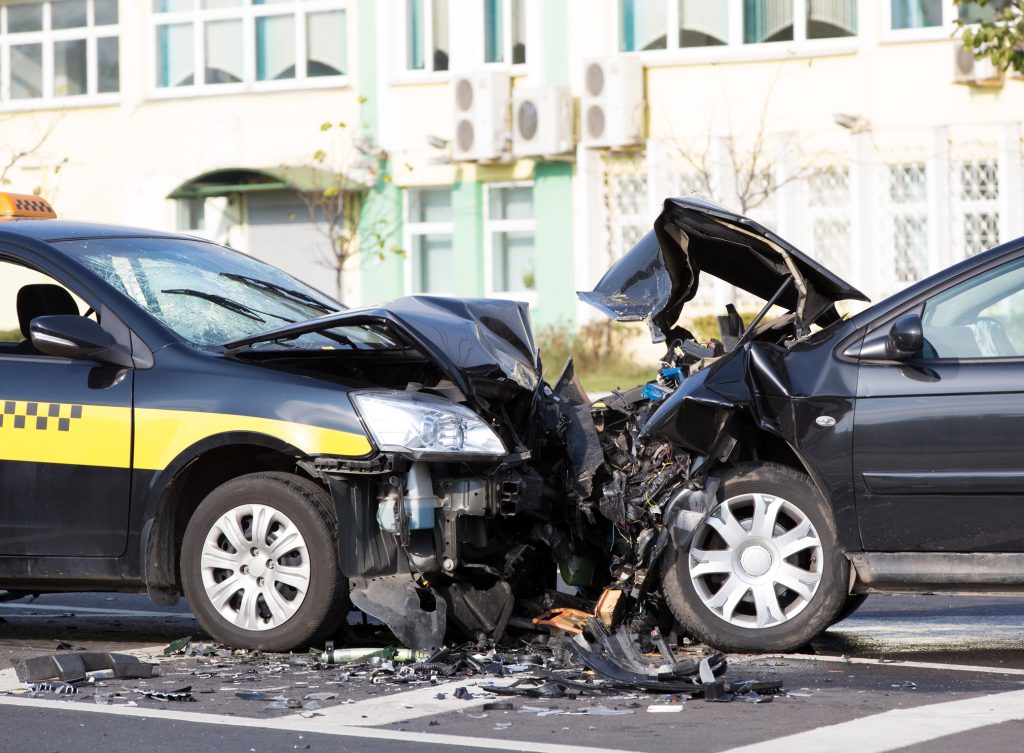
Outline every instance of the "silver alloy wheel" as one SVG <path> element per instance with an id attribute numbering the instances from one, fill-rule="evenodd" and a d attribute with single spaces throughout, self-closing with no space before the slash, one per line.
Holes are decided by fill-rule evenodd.
<path id="1" fill-rule="evenodd" d="M 266 630 L 280 626 L 293 616 L 301 605 L 310 585 L 310 559 L 303 536 L 291 519 L 275 508 L 259 504 L 247 504 L 233 508 L 218 519 L 206 535 L 201 556 L 201 574 L 207 598 L 222 617 L 237 627 L 246 630 Z"/>
<path id="2" fill-rule="evenodd" d="M 733 625 L 746 628 L 763 628 L 776 626 L 793 618 L 806 607 L 816 592 L 823 573 L 824 555 L 821 541 L 813 525 L 804 512 L 783 498 L 766 494 L 753 493 L 736 496 L 724 501 L 695 532 L 689 551 L 689 574 L 698 597 L 713 614 Z"/>

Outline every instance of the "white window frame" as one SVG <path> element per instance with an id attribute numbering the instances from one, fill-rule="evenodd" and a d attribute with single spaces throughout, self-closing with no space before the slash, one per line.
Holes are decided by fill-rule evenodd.
<path id="1" fill-rule="evenodd" d="M 941 26 L 899 29 L 893 29 L 892 0 L 882 0 L 882 25 L 880 37 L 882 42 L 931 41 L 950 38 L 956 29 L 957 10 L 951 0 L 943 0 L 943 13 Z"/>
<path id="2" fill-rule="evenodd" d="M 454 249 L 454 215 L 449 221 L 433 222 L 415 222 L 410 219 L 411 199 L 411 192 L 425 190 L 446 190 L 451 191 L 451 185 L 425 185 L 421 186 L 408 186 L 403 191 L 403 247 L 408 249 L 404 262 L 404 270 L 403 274 L 405 295 L 424 293 L 419 288 L 415 275 L 416 268 L 414 258 L 417 252 L 413 242 L 416 237 L 431 235 L 448 235 L 452 240 Z M 454 288 L 446 291 L 432 291 L 424 294 L 435 295 L 455 295 Z"/>
<path id="3" fill-rule="evenodd" d="M 533 306 L 537 304 L 536 276 L 539 266 L 536 256 L 536 207 L 535 182 L 528 180 L 484 183 L 483 189 L 484 277 L 484 290 L 487 297 L 524 301 Z M 494 288 L 494 233 L 529 232 L 534 235 L 534 262 L 535 286 L 533 290 L 510 291 L 499 291 Z M 491 190 L 506 188 L 530 188 L 533 216 L 529 219 L 491 219 Z"/>
<path id="4" fill-rule="evenodd" d="M 433 69 L 433 0 L 423 0 L 424 22 L 421 30 L 424 55 L 424 69 L 414 69 L 410 67 L 408 34 L 409 30 L 408 3 L 404 0 L 399 0 L 396 16 L 400 33 L 401 45 L 396 45 L 397 53 L 395 83 L 408 83 L 445 82 L 449 80 L 453 69 L 453 51 L 456 41 L 455 26 L 452 15 L 452 7 L 454 3 L 467 1 L 465 0 L 448 0 L 448 53 L 449 59 L 448 70 L 440 71 Z"/>
<path id="5" fill-rule="evenodd" d="M 806 39 L 806 24 L 808 0 L 793 0 L 793 19 L 794 39 L 774 42 L 748 43 L 743 42 L 743 0 L 716 0 L 728 4 L 728 44 L 703 47 L 678 47 L 679 11 L 677 0 L 660 0 L 667 3 L 666 50 L 624 51 L 619 49 L 622 19 L 619 0 L 610 0 L 612 4 L 612 48 L 618 54 L 639 56 L 646 67 L 768 60 L 852 54 L 860 48 L 865 38 L 861 24 L 863 14 L 858 12 L 858 33 L 852 36 L 818 39 Z"/>
<path id="6" fill-rule="evenodd" d="M 148 17 L 147 27 L 149 55 L 148 90 L 150 97 L 156 99 L 266 91 L 349 87 L 351 78 L 350 72 L 354 56 L 352 0 L 293 0 L 289 3 L 253 5 L 250 0 L 242 0 L 242 6 L 217 9 L 199 9 L 199 0 L 193 0 L 194 10 L 162 13 L 154 11 L 152 0 L 136 0 L 146 2 Z M 307 16 L 320 12 L 343 10 L 346 15 L 345 64 L 348 71 L 340 75 L 307 77 Z M 274 16 L 292 16 L 295 28 L 295 77 L 290 79 L 263 81 L 257 80 L 256 40 L 256 18 Z M 204 28 L 207 21 L 242 21 L 243 76 L 240 83 L 205 84 L 205 45 Z M 157 41 L 159 26 L 192 24 L 194 82 L 191 86 L 159 87 L 160 49 Z"/>
<path id="7" fill-rule="evenodd" d="M 97 39 L 112 37 L 118 39 L 119 51 L 119 73 L 122 68 L 121 21 L 119 13 L 118 24 L 95 26 L 95 0 L 87 0 L 87 26 L 67 29 L 52 29 L 51 0 L 42 2 L 14 3 L 0 5 L 0 64 L 0 111 L 17 111 L 117 104 L 122 100 L 121 81 L 117 92 L 98 92 L 99 76 Z M 42 97 L 27 99 L 11 99 L 10 47 L 29 44 L 42 44 Z M 54 91 L 55 62 L 54 51 L 56 41 L 86 41 L 86 93 L 73 95 L 57 95 Z M 43 30 L 7 34 L 7 8 L 15 4 L 42 5 Z"/>
<path id="8" fill-rule="evenodd" d="M 530 23 L 532 19 L 531 4 L 528 0 L 502 0 L 502 22 L 503 28 L 502 49 L 504 60 L 495 62 L 486 62 L 486 39 L 487 35 L 486 18 L 486 11 L 483 2 L 478 2 L 480 39 L 480 48 L 478 58 L 480 64 L 489 69 L 496 69 L 507 70 L 514 75 L 525 75 L 526 69 L 530 62 L 531 48 L 529 35 Z M 522 63 L 512 63 L 514 42 L 513 35 L 513 14 L 512 10 L 513 2 L 521 2 L 521 10 L 524 16 L 527 38 L 523 40 L 526 47 L 526 60 Z"/>

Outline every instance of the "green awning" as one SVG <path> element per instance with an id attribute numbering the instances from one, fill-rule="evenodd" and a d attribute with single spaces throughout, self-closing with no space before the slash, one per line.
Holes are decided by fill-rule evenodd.
<path id="1" fill-rule="evenodd" d="M 202 174 L 183 183 L 167 196 L 172 199 L 186 199 L 203 198 L 261 191 L 290 190 L 302 192 L 321 191 L 329 187 L 336 187 L 343 191 L 365 191 L 366 187 L 351 179 L 326 170 L 313 167 L 279 167 L 258 169 L 244 168 L 233 168 L 219 169 Z"/>

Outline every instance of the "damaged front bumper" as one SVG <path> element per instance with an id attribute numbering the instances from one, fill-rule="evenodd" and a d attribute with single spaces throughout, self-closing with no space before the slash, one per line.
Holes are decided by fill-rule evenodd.
<path id="1" fill-rule="evenodd" d="M 316 462 L 316 471 L 329 488 L 337 512 L 340 572 L 349 580 L 350 598 L 356 607 L 387 624 L 403 644 L 416 648 L 441 646 L 450 621 L 465 637 L 501 637 L 513 608 L 514 589 L 521 593 L 530 573 L 550 569 L 548 556 L 515 517 L 538 495 L 540 480 L 526 466 L 529 455 L 520 453 L 496 463 L 431 463 L 390 454 L 356 465 L 325 459 Z"/>

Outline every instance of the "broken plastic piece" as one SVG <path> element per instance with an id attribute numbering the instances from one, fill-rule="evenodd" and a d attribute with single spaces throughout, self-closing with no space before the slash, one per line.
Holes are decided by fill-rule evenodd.
<path id="1" fill-rule="evenodd" d="M 192 636 L 190 635 L 172 641 L 163 651 L 164 655 L 172 655 L 184 652 L 186 648 L 192 641 Z"/>
<path id="2" fill-rule="evenodd" d="M 508 711 L 515 710 L 515 707 L 513 703 L 508 701 L 498 701 L 496 702 L 485 703 L 482 707 L 484 711 Z"/>
<path id="3" fill-rule="evenodd" d="M 592 619 L 593 615 L 578 609 L 566 608 L 555 608 L 547 611 L 532 620 L 533 624 L 548 627 L 575 635 L 580 635 L 587 622 Z"/>
<path id="4" fill-rule="evenodd" d="M 148 699 L 153 700 L 179 702 L 194 702 L 195 700 L 192 694 L 192 690 L 191 686 L 186 686 L 173 691 L 139 690 L 134 691 Z"/>
<path id="5" fill-rule="evenodd" d="M 623 599 L 624 593 L 621 589 L 615 588 L 609 588 L 604 591 L 598 601 L 595 610 L 596 615 L 608 630 L 611 630 L 618 620 L 622 612 L 622 608 L 625 603 Z"/>
<path id="6" fill-rule="evenodd" d="M 651 713 L 677 713 L 682 711 L 684 707 L 683 704 L 653 704 L 647 707 L 647 711 Z"/>
<path id="7" fill-rule="evenodd" d="M 88 673 L 104 670 L 111 670 L 114 677 L 119 679 L 146 678 L 152 677 L 153 665 L 141 662 L 138 658 L 130 655 L 93 652 L 79 652 L 75 653 L 32 657 L 15 661 L 15 669 L 19 680 L 23 682 L 39 682 L 57 678 L 65 682 L 72 682 L 84 679 Z"/>

